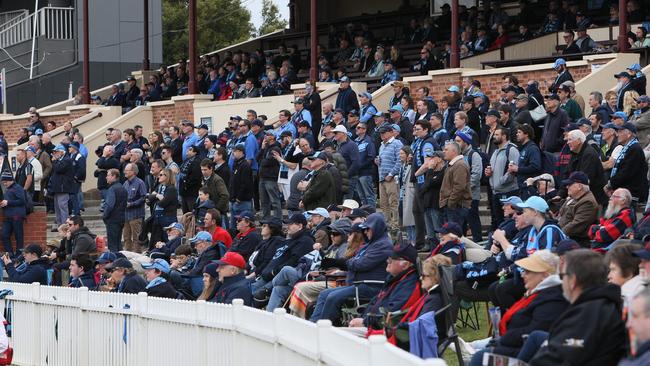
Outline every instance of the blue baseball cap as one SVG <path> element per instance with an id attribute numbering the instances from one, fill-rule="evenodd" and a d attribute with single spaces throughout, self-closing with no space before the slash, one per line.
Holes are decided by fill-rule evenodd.
<path id="1" fill-rule="evenodd" d="M 591 126 L 591 122 L 588 119 L 584 118 L 579 118 L 576 123 L 578 126 L 585 125 Z"/>
<path id="2" fill-rule="evenodd" d="M 626 69 L 633 71 L 637 71 L 637 72 L 642 70 L 641 65 L 637 63 L 634 63 Z"/>
<path id="3" fill-rule="evenodd" d="M 326 153 L 322 151 L 319 151 L 308 157 L 309 161 L 310 160 L 320 159 L 326 162 L 328 161 L 328 159 Z"/>
<path id="4" fill-rule="evenodd" d="M 176 222 L 164 228 L 165 231 L 175 229 L 181 232 L 182 235 L 184 232 L 184 226 L 180 223 Z"/>
<path id="5" fill-rule="evenodd" d="M 507 204 L 516 205 L 522 204 L 523 202 L 520 197 L 516 196 L 509 196 L 511 197 L 501 198 L 500 201 L 503 205 Z"/>
<path id="6" fill-rule="evenodd" d="M 618 111 L 614 113 L 609 116 L 613 119 L 618 118 L 624 119 L 622 120 L 627 123 L 628 117 L 626 113 L 621 111 Z"/>
<path id="7" fill-rule="evenodd" d="M 32 146 L 28 146 L 24 148 L 24 151 L 26 152 L 30 151 L 28 152 L 36 153 L 36 151 Z"/>
<path id="8" fill-rule="evenodd" d="M 459 92 L 460 90 L 459 86 L 453 85 L 451 86 L 446 90 L 449 92 Z"/>
<path id="9" fill-rule="evenodd" d="M 361 97 L 361 96 L 365 97 L 370 100 L 372 100 L 372 95 L 368 92 L 361 92 L 363 93 L 359 93 L 358 96 Z"/>
<path id="10" fill-rule="evenodd" d="M 57 144 L 54 149 L 53 151 L 55 151 L 66 152 L 66 151 L 65 147 L 61 144 Z"/>
<path id="11" fill-rule="evenodd" d="M 116 254 L 111 252 L 103 252 L 98 258 L 95 262 L 97 264 L 104 264 L 114 262 L 117 258 Z"/>
<path id="12" fill-rule="evenodd" d="M 459 137 L 462 140 L 469 145 L 471 145 L 473 141 L 472 142 L 472 137 L 465 133 L 461 131 L 456 131 L 455 136 Z"/>
<path id="13" fill-rule="evenodd" d="M 394 131 L 401 132 L 401 129 L 399 125 L 395 124 L 391 124 L 391 127 Z"/>
<path id="14" fill-rule="evenodd" d="M 620 126 L 617 125 L 611 122 L 607 123 L 602 126 L 604 130 L 610 128 L 608 129 L 620 130 Z"/>
<path id="15" fill-rule="evenodd" d="M 553 65 L 554 70 L 555 69 L 562 65 L 566 65 L 566 61 L 562 58 L 557 58 Z"/>
<path id="16" fill-rule="evenodd" d="M 142 265 L 143 269 L 147 270 L 150 269 L 157 269 L 164 273 L 168 274 L 170 271 L 170 266 L 166 260 L 160 258 L 156 258 L 152 263 L 143 263 Z"/>
<path id="17" fill-rule="evenodd" d="M 198 231 L 195 236 L 190 239 L 190 243 L 195 243 L 199 241 L 206 241 L 212 243 L 212 235 L 209 233 L 205 231 Z"/>
<path id="18" fill-rule="evenodd" d="M 35 131 L 35 135 L 43 135 L 43 130 L 41 129 L 36 129 Z"/>
<path id="19" fill-rule="evenodd" d="M 403 111 L 404 113 L 404 109 L 401 104 L 397 104 L 393 106 L 389 109 L 390 112 L 397 111 L 402 113 Z"/>
<path id="20" fill-rule="evenodd" d="M 314 209 L 306 212 L 308 213 L 306 214 L 313 215 L 317 215 L 321 216 L 325 218 L 329 217 L 329 213 L 328 212 L 325 208 L 321 207 L 319 207 Z"/>
<path id="21" fill-rule="evenodd" d="M 546 201 L 542 198 L 538 196 L 531 196 L 524 202 L 520 204 L 517 204 L 516 207 L 518 209 L 530 208 L 535 210 L 539 212 L 545 213 L 549 208 L 549 207 Z"/>

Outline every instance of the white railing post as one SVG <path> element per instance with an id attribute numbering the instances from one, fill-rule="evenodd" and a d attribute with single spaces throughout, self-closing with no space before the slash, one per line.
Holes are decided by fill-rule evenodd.
<path id="1" fill-rule="evenodd" d="M 285 353 L 285 346 L 280 344 L 280 340 L 281 332 L 280 333 L 281 326 L 281 322 L 286 320 L 286 309 L 282 308 L 276 308 L 273 312 L 274 316 L 273 345 L 274 352 L 272 365 L 280 365 L 280 361 Z"/>
<path id="2" fill-rule="evenodd" d="M 239 324 L 244 321 L 245 315 L 244 303 L 242 299 L 234 299 L 232 302 L 232 318 L 231 316 L 232 321 L 233 343 L 234 348 L 233 352 L 233 356 L 232 365 L 243 365 L 243 359 L 242 355 L 246 353 L 251 351 L 244 348 L 239 340 L 242 336 L 239 332 Z"/>
<path id="3" fill-rule="evenodd" d="M 332 326 L 331 320 L 327 319 L 322 319 L 317 321 L 317 349 L 315 350 L 320 363 L 324 361 L 322 357 L 323 353 L 323 345 L 324 341 L 330 333 Z"/>
<path id="4" fill-rule="evenodd" d="M 38 303 L 41 299 L 40 283 L 35 282 L 31 284 L 31 292 L 30 296 L 33 301 L 31 305 L 31 312 L 30 316 L 33 320 L 34 330 L 41 330 L 40 319 L 40 309 L 42 305 Z M 38 331 L 33 338 L 33 350 L 29 353 L 31 354 L 32 364 L 36 365 L 40 363 L 41 348 L 43 343 L 42 337 L 43 337 L 42 332 Z"/>
<path id="5" fill-rule="evenodd" d="M 149 298 L 146 292 L 139 292 L 135 303 L 136 305 L 134 311 L 135 316 L 130 317 L 129 322 L 135 322 L 135 326 L 131 326 L 131 332 L 129 336 L 129 342 L 127 342 L 127 349 L 131 352 L 135 352 L 137 356 L 137 365 L 145 365 L 149 364 L 148 359 L 149 352 L 143 351 L 147 349 L 148 338 L 148 324 L 149 320 L 142 315 L 148 314 L 149 304 Z"/>
<path id="6" fill-rule="evenodd" d="M 207 350 L 212 349 L 209 347 L 209 343 L 214 341 L 204 335 L 208 330 L 200 323 L 207 318 L 207 304 L 205 300 L 199 300 L 194 303 L 194 311 L 195 339 L 194 344 L 196 344 L 197 349 L 203 349 Z M 198 352 L 198 364 L 209 364 L 208 352 Z"/>
<path id="7" fill-rule="evenodd" d="M 368 364 L 371 365 L 381 364 L 381 353 L 379 352 L 382 348 L 386 346 L 386 337 L 383 335 L 373 335 L 368 338 L 369 343 L 368 344 L 368 353 L 369 360 Z"/>
<path id="8" fill-rule="evenodd" d="M 89 331 L 91 324 L 89 324 L 87 311 L 85 309 L 89 303 L 89 291 L 87 287 L 78 288 L 78 302 L 77 306 L 78 311 L 77 320 L 77 333 L 79 337 L 76 348 L 77 352 L 76 360 L 78 365 L 86 365 L 90 364 L 89 345 Z"/>

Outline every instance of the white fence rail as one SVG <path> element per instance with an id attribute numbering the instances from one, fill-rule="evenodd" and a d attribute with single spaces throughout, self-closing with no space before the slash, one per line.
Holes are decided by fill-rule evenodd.
<path id="1" fill-rule="evenodd" d="M 29 15 L 29 11 L 25 9 L 23 10 L 19 10 L 0 13 L 0 30 L 4 29 L 9 26 L 25 18 Z"/>
<path id="2" fill-rule="evenodd" d="M 0 47 L 5 48 L 32 39 L 33 31 L 33 22 L 36 18 L 37 24 L 37 28 L 36 32 L 37 36 L 43 36 L 49 39 L 74 39 L 74 8 L 45 7 L 29 15 L 15 18 L 4 25 L 0 30 Z"/>
<path id="3" fill-rule="evenodd" d="M 14 291 L 2 302 L 5 308 L 11 307 L 12 342 L 15 365 L 83 366 L 88 365 L 156 365 L 271 365 L 392 366 L 435 366 L 446 365 L 441 359 L 422 360 L 387 343 L 383 336 L 373 336 L 368 341 L 331 326 L 330 321 L 321 321 L 316 324 L 288 315 L 280 308 L 273 314 L 244 306 L 239 299 L 232 305 L 177 300 L 148 297 L 143 293 L 137 295 L 112 293 L 92 292 L 88 290 L 2 282 L 0 288 Z"/>

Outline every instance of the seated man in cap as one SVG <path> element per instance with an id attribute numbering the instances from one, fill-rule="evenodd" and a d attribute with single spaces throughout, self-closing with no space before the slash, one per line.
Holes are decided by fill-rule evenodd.
<path id="1" fill-rule="evenodd" d="M 461 227 L 456 223 L 452 222 L 448 222 L 435 231 L 440 234 L 439 244 L 434 248 L 432 250 L 430 256 L 433 256 L 439 254 L 445 255 L 451 259 L 452 264 L 458 264 L 465 260 L 464 246 L 461 242 L 461 238 L 463 235 Z"/>
<path id="2" fill-rule="evenodd" d="M 414 246 L 407 243 L 394 245 L 393 251 L 387 261 L 386 270 L 389 274 L 383 287 L 380 291 L 370 302 L 366 307 L 361 318 L 355 318 L 350 321 L 349 327 L 367 327 L 375 329 L 383 318 L 388 312 L 392 312 L 409 308 L 420 296 L 420 290 L 419 275 L 416 269 L 415 264 L 418 258 L 417 251 Z"/>
<path id="3" fill-rule="evenodd" d="M 523 210 L 521 215 L 524 222 L 528 225 L 532 226 L 529 232 L 526 244 L 526 251 L 529 255 L 538 250 L 547 249 L 549 250 L 561 240 L 566 238 L 566 234 L 556 225 L 554 221 L 547 219 L 546 214 L 550 208 L 547 203 L 543 198 L 536 196 L 531 196 L 524 203 L 518 204 L 515 207 L 518 211 Z"/>
<path id="4" fill-rule="evenodd" d="M 242 299 L 246 306 L 252 306 L 252 300 L 250 282 L 246 279 L 244 271 L 246 264 L 245 260 L 239 253 L 233 252 L 228 252 L 219 260 L 214 263 L 207 265 L 204 272 L 219 280 L 209 301 L 219 303 L 232 304 L 233 299 Z"/>
<path id="5" fill-rule="evenodd" d="M 47 285 L 47 270 L 50 267 L 46 258 L 41 258 L 43 251 L 41 247 L 37 244 L 28 244 L 23 251 L 23 255 L 26 265 L 24 266 L 20 266 L 18 271 L 8 253 L 7 252 L 2 258 L 4 268 L 7 272 L 9 282 L 28 283 L 38 282 L 42 285 Z M 2 272 L 0 268 L 0 273 Z"/>
<path id="6" fill-rule="evenodd" d="M 306 212 L 309 216 L 309 220 L 308 227 L 310 227 L 310 233 L 314 239 L 316 243 L 320 243 L 322 247 L 326 249 L 330 245 L 328 227 L 331 223 L 329 216 L 329 212 L 325 209 L 321 207 Z"/>
<path id="7" fill-rule="evenodd" d="M 632 116 L 629 121 L 631 123 L 636 127 L 637 131 L 637 137 L 642 146 L 646 146 L 650 141 L 650 97 L 646 95 L 642 95 L 636 100 L 637 108 Z"/>
<path id="8" fill-rule="evenodd" d="M 631 207 L 632 201 L 632 197 L 629 190 L 623 188 L 619 188 L 614 191 L 610 197 L 610 200 L 604 214 L 600 219 L 598 224 L 591 225 L 588 230 L 588 236 L 591 241 L 591 248 L 602 253 L 610 249 L 612 243 L 624 234 L 625 230 L 632 227 L 636 221 L 633 211 Z"/>
<path id="9" fill-rule="evenodd" d="M 546 201 L 549 206 L 550 213 L 555 214 L 558 212 L 560 205 L 560 200 L 559 191 L 555 187 L 555 180 L 552 175 L 545 173 L 538 176 L 526 179 L 524 183 L 526 187 L 526 191 L 529 197 L 532 196 L 540 196 Z"/>
<path id="10" fill-rule="evenodd" d="M 135 271 L 131 262 L 125 258 L 119 258 L 105 267 L 106 269 L 111 275 L 107 282 L 108 287 L 110 288 L 112 292 L 127 293 L 136 294 L 140 292 L 144 292 L 147 284 L 145 280 Z"/>
<path id="11" fill-rule="evenodd" d="M 199 231 L 194 237 L 190 239 L 190 243 L 194 248 L 198 255 L 198 257 L 192 269 L 188 273 L 189 276 L 200 276 L 203 272 L 204 267 L 211 262 L 220 258 L 225 251 L 225 246 L 220 243 L 213 243 L 211 234 L 204 231 Z"/>
<path id="12" fill-rule="evenodd" d="M 94 271 L 94 265 L 89 256 L 84 254 L 85 255 L 80 255 L 72 256 L 69 267 L 71 279 L 68 286 L 74 288 L 85 287 L 91 290 L 95 290 L 98 283 Z"/>
<path id="13" fill-rule="evenodd" d="M 229 250 L 241 254 L 245 260 L 248 260 L 257 247 L 261 240 L 261 237 L 255 228 L 255 217 L 253 213 L 249 211 L 245 211 L 236 217 L 237 223 L 236 225 L 237 233 Z"/>
<path id="14" fill-rule="evenodd" d="M 160 241 L 155 244 L 155 248 L 151 250 L 150 254 L 149 254 L 151 258 L 162 258 L 169 259 L 176 249 L 180 246 L 182 242 L 182 238 L 184 234 L 184 226 L 179 223 L 172 223 L 172 224 L 164 228 L 167 234 L 168 242 L 160 242 Z"/>
<path id="15" fill-rule="evenodd" d="M 166 260 L 158 258 L 151 263 L 143 263 L 142 265 L 147 283 L 145 290 L 148 296 L 153 296 L 167 298 L 177 298 L 177 291 L 168 279 L 171 270 L 170 266 Z"/>
<path id="16" fill-rule="evenodd" d="M 117 258 L 116 254 L 111 252 L 103 252 L 98 258 L 95 262 L 94 271 L 95 282 L 97 285 L 95 289 L 99 291 L 110 291 L 107 287 L 107 281 L 110 276 L 106 269 L 106 266 L 116 260 Z"/>
<path id="17" fill-rule="evenodd" d="M 337 320 L 342 306 L 347 299 L 358 295 L 362 298 L 371 298 L 378 294 L 382 287 L 386 277 L 385 262 L 392 252 L 392 244 L 388 233 L 387 226 L 381 213 L 375 213 L 368 216 L 367 220 L 359 226 L 363 230 L 367 241 L 355 255 L 346 262 L 348 273 L 346 280 L 347 286 L 327 289 L 320 293 L 314 310 L 310 320 L 314 322 L 323 319 Z"/>
<path id="18" fill-rule="evenodd" d="M 585 173 L 580 171 L 576 171 L 571 174 L 567 180 L 563 180 L 562 184 L 567 188 L 568 196 L 564 203 L 559 210 L 559 219 L 558 224 L 565 234 L 578 242 L 584 247 L 589 247 L 589 242 L 588 231 L 589 227 L 597 221 L 598 217 L 599 206 L 593 194 L 589 188 L 589 181 Z"/>

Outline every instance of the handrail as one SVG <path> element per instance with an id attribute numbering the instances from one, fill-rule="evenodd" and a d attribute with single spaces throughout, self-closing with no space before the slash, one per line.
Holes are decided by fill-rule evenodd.
<path id="1" fill-rule="evenodd" d="M 52 7 L 45 7 L 15 22 L 4 29 L 0 29 L 0 47 L 5 48 L 31 39 L 33 31 L 33 22 L 36 21 L 36 35 L 51 39 L 74 39 L 74 8 Z"/>
<path id="2" fill-rule="evenodd" d="M 0 13 L 0 29 L 6 28 L 7 27 L 14 23 L 19 21 L 25 18 L 29 15 L 29 11 L 27 10 L 16 10 L 18 11 L 13 11 L 2 13 Z M 16 14 L 12 16 L 8 14 L 10 14 Z"/>

